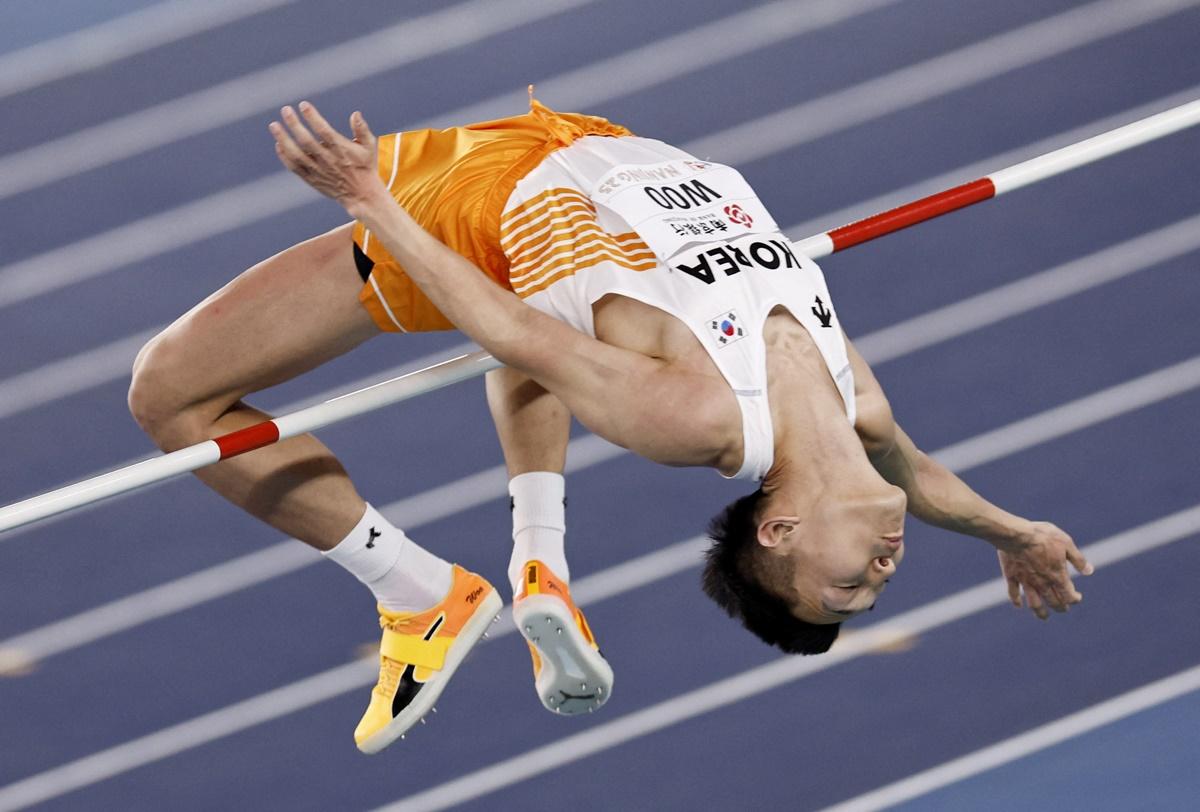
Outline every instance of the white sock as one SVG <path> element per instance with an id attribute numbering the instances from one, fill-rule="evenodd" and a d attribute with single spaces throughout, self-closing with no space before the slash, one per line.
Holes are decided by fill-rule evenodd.
<path id="1" fill-rule="evenodd" d="M 564 549 L 565 519 L 565 481 L 561 474 L 549 472 L 533 472 L 515 476 L 509 483 L 512 511 L 514 550 L 507 570 L 514 596 L 520 589 L 525 562 L 535 559 L 542 560 L 563 582 L 569 582 L 569 572 Z"/>
<path id="2" fill-rule="evenodd" d="M 339 564 L 369 587 L 379 604 L 394 612 L 417 612 L 429 609 L 445 598 L 451 588 L 453 577 L 452 565 L 422 548 L 394 526 L 368 503 L 364 516 L 350 533 L 332 549 L 323 553 L 325 557 Z"/>

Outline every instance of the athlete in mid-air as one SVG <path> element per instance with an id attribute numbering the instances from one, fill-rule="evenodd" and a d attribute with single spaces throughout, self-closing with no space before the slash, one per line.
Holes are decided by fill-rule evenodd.
<path id="1" fill-rule="evenodd" d="M 381 332 L 458 328 L 506 365 L 488 376 L 487 394 L 511 479 L 514 548 L 509 570 L 517 626 L 530 645 L 538 697 L 554 713 L 575 714 L 600 706 L 611 693 L 613 674 L 568 591 L 562 476 L 570 415 L 609 441 L 668 466 L 706 466 L 759 486 L 715 518 L 703 587 L 723 608 L 761 638 L 791 653 L 827 651 L 842 621 L 871 607 L 902 560 L 905 511 L 931 524 L 985 539 L 996 547 L 1013 603 L 1044 618 L 1081 600 L 1066 569 L 1092 570 L 1067 534 L 1051 524 L 1022 519 L 987 502 L 917 448 L 896 423 L 880 385 L 843 333 L 819 267 L 796 252 L 740 174 L 596 117 L 552 112 L 532 99 L 526 115 L 458 128 L 374 137 L 360 113 L 351 117 L 352 140 L 339 134 L 306 102 L 270 126 L 281 162 L 307 183 L 343 206 L 354 222 L 284 251 L 249 270 L 186 314 L 145 347 L 136 362 L 129 403 L 137 420 L 166 451 L 259 422 L 265 415 L 242 402 L 243 396 L 303 373 Z M 502 603 L 487 581 L 424 550 L 362 499 L 331 452 L 306 435 L 203 469 L 198 476 L 226 498 L 275 527 L 318 548 L 369 586 L 378 601 L 382 630 L 380 678 L 354 737 L 363 751 L 379 751 L 425 714 Z"/>

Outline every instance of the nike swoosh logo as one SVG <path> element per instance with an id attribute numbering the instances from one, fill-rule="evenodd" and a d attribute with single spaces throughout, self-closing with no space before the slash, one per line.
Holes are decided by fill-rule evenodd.
<path id="1" fill-rule="evenodd" d="M 393 699 L 392 710 L 393 719 L 397 717 L 414 699 L 426 683 L 415 680 L 415 665 L 407 664 L 398 681 L 396 692 Z M 429 641 L 441 626 L 445 616 L 441 615 L 422 638 Z"/>

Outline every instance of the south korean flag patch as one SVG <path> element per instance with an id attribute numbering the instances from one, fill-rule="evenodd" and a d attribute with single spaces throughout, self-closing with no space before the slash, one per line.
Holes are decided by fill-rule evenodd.
<path id="1" fill-rule="evenodd" d="M 744 338 L 747 332 L 736 312 L 731 310 L 716 316 L 708 321 L 708 327 L 718 347 L 722 348 Z"/>

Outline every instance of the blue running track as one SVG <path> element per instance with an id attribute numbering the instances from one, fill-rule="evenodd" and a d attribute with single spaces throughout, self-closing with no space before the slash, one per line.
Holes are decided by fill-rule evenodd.
<path id="1" fill-rule="evenodd" d="M 568 547 L 577 593 L 618 676 L 613 700 L 594 718 L 556 719 L 538 707 L 523 641 L 506 632 L 473 653 L 427 725 L 375 758 L 358 754 L 350 735 L 369 694 L 376 622 L 371 599 L 352 578 L 183 478 L 0 536 L 0 810 L 362 810 L 411 799 L 405 809 L 594 810 L 821 810 L 1014 738 L 1005 762 L 928 781 L 914 796 L 887 796 L 906 809 L 1187 809 L 1200 797 L 1200 699 L 1194 685 L 1056 742 L 1023 735 L 1200 665 L 1200 487 L 1200 131 L 1192 130 L 824 261 L 843 320 L 870 359 L 906 430 L 1000 506 L 1063 526 L 1082 546 L 1104 541 L 1082 605 L 1045 623 L 1003 604 L 1000 585 L 944 601 L 999 575 L 988 546 L 912 523 L 907 560 L 875 612 L 847 624 L 845 643 L 825 658 L 783 659 L 725 618 L 698 590 L 698 537 L 712 512 L 747 489 L 706 471 L 668 470 L 611 450 L 580 431 L 573 442 Z M 740 168 L 795 239 L 1200 95 L 1200 0 L 794 0 L 769 4 L 731 0 L 476 0 L 472 3 L 292 0 L 147 48 L 128 45 L 89 69 L 0 96 L 0 496 L 5 504 L 152 452 L 124 407 L 136 337 L 166 323 L 257 260 L 342 221 L 339 210 L 280 173 L 265 126 L 279 106 L 308 96 L 336 121 L 361 107 L 378 132 L 520 113 L 529 81 L 550 107 L 590 111 Z M 509 515 L 481 383 L 475 380 L 321 432 L 364 492 L 429 548 L 505 583 Z M 0 12 L 0 72 L 28 48 L 157 5 L 146 0 L 7 0 Z M 262 394 L 256 403 L 279 409 L 464 345 L 452 334 L 384 337 L 302 379 Z M 393 38 L 326 56 L 327 50 L 386 28 Z M 1011 425 L 1036 416 L 1034 435 Z M 786 128 L 771 116 L 799 109 Z"/>

